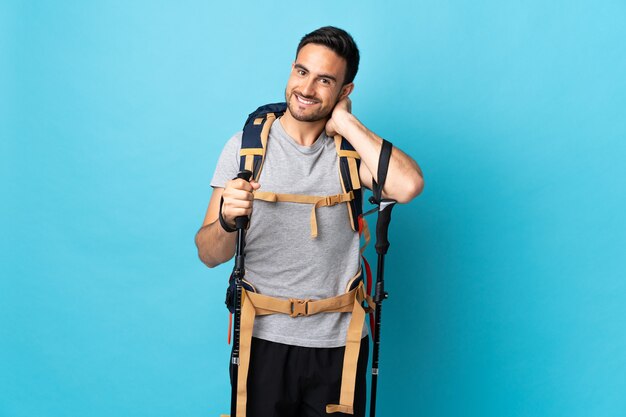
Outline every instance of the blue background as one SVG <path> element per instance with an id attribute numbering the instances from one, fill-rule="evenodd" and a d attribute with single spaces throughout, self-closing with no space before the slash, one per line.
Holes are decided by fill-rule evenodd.
<path id="1" fill-rule="evenodd" d="M 281 99 L 299 37 L 321 25 L 333 24 L 350 30 L 362 51 L 361 71 L 357 74 L 353 111 L 365 124 L 413 156 L 425 170 L 426 190 L 415 202 L 395 209 L 386 277 L 390 298 L 385 305 L 378 413 L 382 416 L 626 416 L 626 315 L 624 191 L 626 172 L 626 5 L 623 1 L 419 1 L 385 3 L 376 1 L 256 2 L 75 1 L 3 2 L 0 8 L 1 219 L 0 342 L 0 416 L 214 416 L 229 409 L 227 315 L 222 303 L 230 263 L 209 271 L 197 258 L 193 237 L 202 221 L 210 193 L 209 181 L 222 146 L 257 105 Z"/>

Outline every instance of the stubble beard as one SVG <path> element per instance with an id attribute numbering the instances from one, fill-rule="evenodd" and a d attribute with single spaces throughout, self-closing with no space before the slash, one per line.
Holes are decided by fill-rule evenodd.
<path id="1" fill-rule="evenodd" d="M 293 91 L 290 94 L 286 89 L 285 93 L 285 97 L 289 111 L 292 117 L 298 121 L 303 122 L 316 122 L 322 120 L 328 120 L 331 113 L 334 107 L 334 105 L 329 109 L 321 108 L 309 114 L 302 114 L 298 112 L 297 103 L 297 99 Z M 292 97 L 296 104 L 292 104 Z"/>

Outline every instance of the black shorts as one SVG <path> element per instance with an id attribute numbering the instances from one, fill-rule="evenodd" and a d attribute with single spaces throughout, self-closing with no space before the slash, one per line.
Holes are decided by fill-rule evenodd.
<path id="1" fill-rule="evenodd" d="M 307 348 L 271 342 L 256 338 L 252 338 L 249 373 L 248 378 L 247 417 L 329 417 L 325 410 L 327 404 L 338 404 L 340 393 L 342 367 L 345 347 L 331 348 Z M 364 337 L 361 342 L 360 352 L 358 361 L 354 405 L 355 414 L 349 417 L 364 417 L 366 401 L 366 376 L 369 348 L 368 338 Z M 334 417 L 349 416 L 343 413 L 332 413 Z"/>

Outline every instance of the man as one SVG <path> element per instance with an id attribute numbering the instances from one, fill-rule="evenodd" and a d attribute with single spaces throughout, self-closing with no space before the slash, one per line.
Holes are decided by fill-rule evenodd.
<path id="1" fill-rule="evenodd" d="M 232 259 L 235 249 L 235 234 L 225 230 L 234 228 L 236 216 L 251 216 L 246 239 L 246 280 L 254 285 L 258 293 L 284 299 L 292 298 L 319 300 L 345 293 L 349 280 L 360 273 L 359 236 L 350 226 L 349 214 L 344 203 L 317 209 L 317 237 L 311 237 L 309 220 L 311 205 L 288 202 L 271 203 L 253 198 L 259 189 L 279 193 L 323 196 L 341 193 L 341 189 L 334 135 L 342 135 L 358 153 L 362 161 L 358 174 L 363 185 L 371 188 L 377 172 L 382 139 L 363 125 L 351 112 L 350 96 L 359 61 L 359 52 L 351 36 L 343 30 L 332 27 L 324 27 L 302 37 L 285 91 L 287 110 L 271 126 L 263 168 L 258 182 L 234 179 L 239 169 L 240 133 L 231 138 L 222 152 L 211 185 L 214 189 L 203 224 L 196 237 L 199 256 L 207 266 L 213 267 Z M 351 313 L 326 313 L 303 317 L 280 314 L 257 317 L 254 326 L 247 387 L 247 417 L 285 416 L 327 416 L 326 405 L 338 403 L 346 335 Z M 393 148 L 382 196 L 406 204 L 421 192 L 424 183 L 418 165 L 399 149 Z M 353 415 L 363 416 L 365 412 L 365 373 L 368 351 L 367 337 L 363 337 L 360 350 Z M 218 221 L 222 197 L 221 216 L 226 228 Z"/>

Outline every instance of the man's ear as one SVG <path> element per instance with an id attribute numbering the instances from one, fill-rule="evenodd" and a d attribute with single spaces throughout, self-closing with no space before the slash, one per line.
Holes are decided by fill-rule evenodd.
<path id="1" fill-rule="evenodd" d="M 354 88 L 354 83 L 350 82 L 352 83 L 347 84 L 342 87 L 341 92 L 339 98 L 339 100 L 341 100 L 349 96 L 353 90 Z"/>

